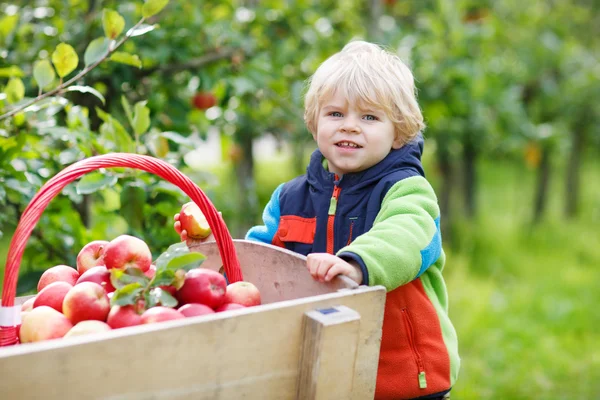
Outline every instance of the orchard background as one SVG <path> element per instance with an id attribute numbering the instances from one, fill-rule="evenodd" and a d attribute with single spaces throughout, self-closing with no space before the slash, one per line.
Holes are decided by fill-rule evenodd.
<path id="1" fill-rule="evenodd" d="M 32 197 L 47 180 L 73 162 L 94 155 L 118 151 L 152 155 L 173 164 L 200 185 L 222 213 L 234 237 L 242 237 L 247 228 L 256 223 L 273 189 L 281 182 L 302 173 L 314 144 L 302 121 L 304 81 L 320 63 L 354 37 L 378 42 L 397 52 L 413 69 L 426 122 L 426 173 L 438 193 L 442 214 L 451 314 L 459 333 L 462 368 L 452 399 L 588 399 L 600 397 L 600 291 L 596 290 L 600 277 L 600 2 L 596 0 L 549 1 L 545 0 L 421 0 L 185 1 L 7 0 L 0 7 L 0 282 L 10 241 L 20 216 Z M 93 239 L 111 239 L 124 232 L 143 238 L 158 255 L 179 239 L 172 228 L 172 217 L 188 199 L 180 190 L 154 176 L 131 170 L 105 170 L 87 175 L 51 202 L 30 238 L 20 271 L 18 294 L 32 293 L 42 271 L 56 264 L 74 265 L 79 248 Z"/>

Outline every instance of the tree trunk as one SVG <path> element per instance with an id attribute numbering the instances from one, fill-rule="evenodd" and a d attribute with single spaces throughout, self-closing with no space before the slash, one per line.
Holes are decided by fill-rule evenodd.
<path id="1" fill-rule="evenodd" d="M 254 166 L 252 150 L 253 148 L 253 139 L 252 134 L 248 132 L 247 134 L 243 135 L 239 138 L 243 156 L 239 163 L 235 164 L 235 169 L 238 188 L 238 206 L 239 226 L 234 227 L 235 232 L 231 232 L 234 237 L 243 237 L 248 229 L 255 224 L 256 218 L 258 214 L 258 198 L 256 192 L 254 176 Z"/>
<path id="2" fill-rule="evenodd" d="M 542 152 L 540 164 L 538 170 L 536 190 L 534 201 L 534 210 L 533 223 L 536 224 L 541 220 L 545 211 L 547 203 L 547 195 L 549 190 L 549 186 L 551 169 L 551 153 L 550 148 L 547 144 L 542 147 Z"/>
<path id="3" fill-rule="evenodd" d="M 477 150 L 473 141 L 468 137 L 463 144 L 463 179 L 464 201 L 467 218 L 472 218 L 477 214 L 476 191 L 476 172 Z"/>
<path id="4" fill-rule="evenodd" d="M 439 145 L 436 152 L 438 166 L 442 177 L 441 186 L 439 197 L 441 220 L 441 231 L 443 239 L 452 242 L 451 231 L 452 222 L 451 201 L 451 197 L 452 189 L 455 185 L 453 178 L 453 172 L 451 156 L 447 146 L 442 144 L 443 145 Z M 441 144 L 440 141 L 437 142 Z"/>
<path id="5" fill-rule="evenodd" d="M 565 188 L 565 215 L 568 219 L 577 216 L 580 185 L 580 179 L 579 174 L 581 161 L 580 162 L 584 147 L 584 130 L 575 128 L 572 132 L 572 143 L 567 166 Z"/>

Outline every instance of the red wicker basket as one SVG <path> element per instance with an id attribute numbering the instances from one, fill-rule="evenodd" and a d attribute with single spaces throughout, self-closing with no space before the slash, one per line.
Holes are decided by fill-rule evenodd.
<path id="1" fill-rule="evenodd" d="M 229 282 L 244 280 L 242 274 L 232 238 L 224 222 L 211 202 L 197 185 L 173 166 L 159 159 L 153 157 L 126 153 L 114 153 L 105 155 L 96 156 L 82 160 L 71 165 L 49 180 L 34 197 L 23 213 L 10 244 L 9 251 L 7 257 L 0 311 L 0 346 L 12 345 L 18 343 L 18 328 L 20 324 L 20 305 L 14 306 L 19 268 L 27 241 L 42 213 L 51 200 L 68 184 L 89 172 L 103 168 L 125 167 L 137 169 L 152 173 L 172 183 L 182 189 L 200 208 L 205 215 L 217 243 L 226 274 Z"/>

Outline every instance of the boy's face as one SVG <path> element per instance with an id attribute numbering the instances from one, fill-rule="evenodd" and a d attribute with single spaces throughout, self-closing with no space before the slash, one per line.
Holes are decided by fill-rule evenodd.
<path id="1" fill-rule="evenodd" d="M 317 122 L 317 132 L 313 136 L 317 142 L 320 151 L 328 161 L 329 171 L 341 175 L 348 173 L 362 171 L 376 164 L 385 158 L 392 149 L 400 148 L 402 144 L 400 140 L 395 137 L 395 131 L 393 123 L 387 116 L 383 109 L 370 107 L 363 108 L 358 104 L 349 104 L 344 96 L 337 93 L 326 99 L 319 112 Z"/>

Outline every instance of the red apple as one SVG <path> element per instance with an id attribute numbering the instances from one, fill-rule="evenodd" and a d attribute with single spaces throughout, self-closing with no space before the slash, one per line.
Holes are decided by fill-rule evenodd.
<path id="1" fill-rule="evenodd" d="M 42 289 L 37 295 L 33 304 L 33 308 L 41 306 L 49 306 L 57 311 L 62 312 L 63 301 L 66 295 L 73 286 L 66 282 L 53 282 Z"/>
<path id="2" fill-rule="evenodd" d="M 106 323 L 101 321 L 95 320 L 86 320 L 78 323 L 66 333 L 64 337 L 78 336 L 101 332 L 110 331 L 111 327 Z"/>
<path id="3" fill-rule="evenodd" d="M 25 343 L 36 342 L 49 339 L 61 338 L 73 327 L 72 323 L 61 313 L 50 307 L 46 306 L 40 306 L 27 313 L 23 319 L 19 334 L 20 342 Z"/>
<path id="4" fill-rule="evenodd" d="M 143 324 L 147 324 L 171 320 L 182 319 L 186 317 L 183 314 L 176 310 L 171 308 L 161 306 L 158 306 L 147 309 L 142 315 L 141 318 Z"/>
<path id="5" fill-rule="evenodd" d="M 246 308 L 246 307 L 240 304 L 232 303 L 225 303 L 214 310 L 217 312 L 221 312 L 231 310 Z"/>
<path id="6" fill-rule="evenodd" d="M 152 262 L 152 254 L 147 244 L 139 238 L 127 235 L 120 235 L 106 245 L 103 256 L 105 265 L 109 270 L 113 268 L 124 270 L 124 269 L 132 267 L 138 268 L 144 272 L 148 270 Z"/>
<path id="7" fill-rule="evenodd" d="M 135 307 L 132 305 L 122 306 L 114 305 L 111 309 L 108 315 L 107 323 L 111 328 L 116 329 L 130 326 L 134 326 L 142 324 L 141 315 L 137 313 Z"/>
<path id="8" fill-rule="evenodd" d="M 92 267 L 100 265 L 104 265 L 103 256 L 105 247 L 110 242 L 102 240 L 96 240 L 98 241 L 93 241 L 87 244 L 82 248 L 77 257 L 77 269 L 80 275 L 84 273 Z"/>
<path id="9" fill-rule="evenodd" d="M 235 303 L 243 305 L 247 307 L 259 305 L 261 304 L 261 298 L 260 293 L 257 287 L 253 283 L 243 281 L 239 281 L 234 283 L 229 284 L 226 289 L 225 302 L 228 303 Z"/>
<path id="10" fill-rule="evenodd" d="M 35 300 L 35 296 L 34 296 L 25 301 L 21 306 L 21 311 L 26 312 L 31 311 L 33 308 L 33 304 Z"/>
<path id="11" fill-rule="evenodd" d="M 196 203 L 190 202 L 183 205 L 180 213 L 179 220 L 181 225 L 181 229 L 187 231 L 187 236 L 192 239 L 203 239 L 208 237 L 211 233 L 211 229 L 206 218 Z"/>
<path id="12" fill-rule="evenodd" d="M 156 266 L 153 264 L 151 264 L 148 270 L 144 272 L 145 276 L 146 276 L 151 279 L 155 276 L 156 272 Z"/>
<path id="13" fill-rule="evenodd" d="M 93 282 L 82 282 L 71 288 L 64 298 L 63 305 L 63 314 L 74 324 L 84 320 L 95 320 L 106 321 L 110 308 L 110 303 L 106 292 L 104 288 L 98 284 Z"/>
<path id="14" fill-rule="evenodd" d="M 39 292 L 46 286 L 51 283 L 58 281 L 66 282 L 74 286 L 79 276 L 79 274 L 76 269 L 66 265 L 58 265 L 48 269 L 42 274 L 38 283 L 37 290 Z"/>
<path id="15" fill-rule="evenodd" d="M 110 280 L 110 271 L 104 266 L 94 266 L 89 269 L 80 276 L 76 283 L 77 284 L 84 282 L 93 282 L 98 284 L 104 288 L 108 294 L 116 291 Z"/>
<path id="16" fill-rule="evenodd" d="M 213 309 L 203 304 L 194 303 L 190 303 L 179 307 L 178 311 L 186 317 L 190 317 L 202 315 L 216 313 Z"/>
<path id="17" fill-rule="evenodd" d="M 192 303 L 198 303 L 206 305 L 214 309 L 224 303 L 226 288 L 226 280 L 222 275 L 215 271 L 204 268 L 197 268 L 186 272 L 184 284 L 176 293 L 176 297 L 181 305 Z"/>
<path id="18" fill-rule="evenodd" d="M 214 94 L 210 92 L 201 92 L 196 93 L 192 99 L 192 103 L 194 107 L 201 110 L 205 110 L 212 107 L 216 105 L 216 98 Z"/>

